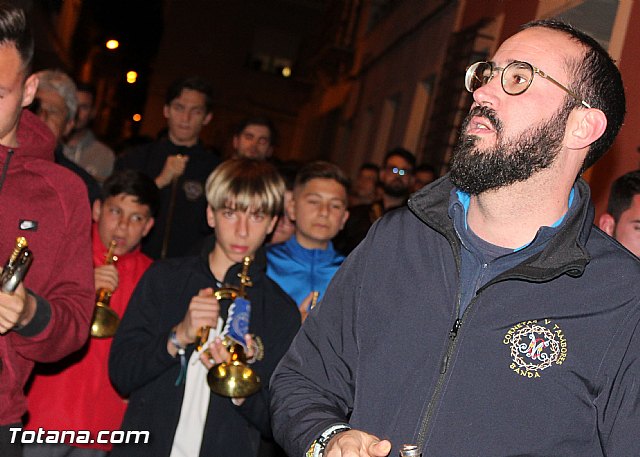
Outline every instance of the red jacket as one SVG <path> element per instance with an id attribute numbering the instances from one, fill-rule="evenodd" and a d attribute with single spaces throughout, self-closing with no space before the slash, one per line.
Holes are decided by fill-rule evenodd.
<path id="1" fill-rule="evenodd" d="M 35 362 L 50 362 L 55 361 L 80 348 L 88 336 L 93 307 L 94 292 L 90 252 L 90 216 L 86 188 L 80 179 L 70 171 L 53 163 L 54 138 L 46 125 L 30 112 L 23 110 L 17 133 L 19 147 L 9 148 L 0 145 L 0 262 L 4 263 L 14 248 L 16 236 L 25 236 L 33 253 L 33 264 L 23 284 L 38 298 L 38 307 L 33 320 L 21 330 L 12 330 L 0 337 L 0 426 L 19 422 L 27 409 L 23 389 Z"/>
<path id="2" fill-rule="evenodd" d="M 108 359 L 112 338 L 90 338 L 88 344 L 81 350 L 59 363 L 45 375 L 38 373 L 28 393 L 29 417 L 26 428 L 34 431 L 41 427 L 46 430 L 90 430 L 93 439 L 97 439 L 97 432 L 101 430 L 119 430 L 126 407 L 126 401 L 120 397 L 111 384 L 108 373 Z M 119 256 L 115 265 L 119 276 L 119 283 L 110 300 L 110 305 L 119 316 L 123 315 L 130 297 L 139 279 L 152 261 L 138 249 L 132 252 Z M 93 265 L 99 266 L 104 264 L 107 250 L 101 243 L 95 224 L 93 230 Z M 111 445 L 96 443 L 85 445 L 74 444 L 74 446 L 110 450 Z"/>

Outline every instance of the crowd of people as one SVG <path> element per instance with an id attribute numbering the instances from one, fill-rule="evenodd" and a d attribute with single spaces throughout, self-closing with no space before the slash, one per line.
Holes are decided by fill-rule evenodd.
<path id="1" fill-rule="evenodd" d="M 167 131 L 156 140 L 117 154 L 91 131 L 96 112 L 94 88 L 54 69 L 32 73 L 33 41 L 23 10 L 2 4 L 0 14 L 0 255 L 10 256 L 19 237 L 27 239 L 33 264 L 24 276 L 11 277 L 14 258 L 3 266 L 0 296 L 0 455 L 4 457 L 279 456 L 396 456 L 408 442 L 427 456 L 637 456 L 640 452 L 640 289 L 640 170 L 623 175 L 612 186 L 607 210 L 595 224 L 589 186 L 580 176 L 608 150 L 622 125 L 626 108 L 621 76 L 608 54 L 591 37 L 563 23 L 551 20 L 531 22 L 503 43 L 489 61 L 469 66 L 464 85 L 474 96 L 446 175 L 400 146 L 387 152 L 381 164 L 363 163 L 352 183 L 343 169 L 327 161 L 281 162 L 274 157 L 278 131 L 269 119 L 256 115 L 241 121 L 230 140 L 235 153 L 225 161 L 201 141 L 201 132 L 213 117 L 212 87 L 200 77 L 187 76 L 168 86 L 163 109 Z M 97 331 L 97 310 L 112 314 L 117 330 L 105 335 Z M 116 430 L 136 435 L 136 442 L 96 438 Z M 228 391 L 214 389 L 216 375 L 226 380 Z M 54 433 L 73 432 L 66 441 Z M 81 430 L 90 438 L 73 438 Z"/>

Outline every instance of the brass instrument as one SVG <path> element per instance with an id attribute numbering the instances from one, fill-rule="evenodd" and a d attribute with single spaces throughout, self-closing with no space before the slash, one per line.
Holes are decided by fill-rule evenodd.
<path id="1" fill-rule="evenodd" d="M 96 303 L 91 328 L 91 336 L 97 338 L 104 338 L 113 337 L 118 327 L 120 319 L 118 315 L 109 305 L 110 299 L 114 291 L 104 288 L 100 288 L 96 293 Z M 110 265 L 117 261 L 118 257 L 114 253 L 117 244 L 116 240 L 112 240 L 109 246 L 105 259 L 105 265 Z"/>
<path id="2" fill-rule="evenodd" d="M 309 310 L 313 309 L 317 304 L 319 296 L 319 291 L 313 291 L 312 294 L 312 299 L 309 308 Z"/>
<path id="3" fill-rule="evenodd" d="M 4 266 L 0 278 L 0 287 L 3 293 L 13 294 L 20 283 L 24 278 L 32 262 L 33 258 L 32 252 L 28 248 L 27 240 L 23 237 L 18 237 L 13 251 Z"/>
<path id="4" fill-rule="evenodd" d="M 234 398 L 246 397 L 258 391 L 261 387 L 260 379 L 255 372 L 247 363 L 243 345 L 226 335 L 223 342 L 231 354 L 231 361 L 217 364 L 210 369 L 207 376 L 208 385 L 213 392 L 222 396 Z M 252 283 L 248 274 L 251 258 L 246 256 L 243 260 L 242 272 L 238 274 L 240 281 L 239 288 L 225 287 L 217 290 L 213 293 L 217 299 L 230 299 L 234 300 L 238 297 L 246 298 L 245 287 L 251 287 Z M 207 343 L 210 327 L 201 328 L 199 349 Z"/>

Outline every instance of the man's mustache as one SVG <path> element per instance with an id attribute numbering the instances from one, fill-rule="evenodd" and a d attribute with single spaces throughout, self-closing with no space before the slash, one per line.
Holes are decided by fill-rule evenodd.
<path id="1" fill-rule="evenodd" d="M 472 108 L 466 117 L 462 125 L 461 131 L 464 133 L 466 130 L 473 117 L 482 117 L 488 120 L 492 127 L 497 133 L 501 133 L 503 128 L 503 124 L 497 116 L 495 110 L 486 106 L 481 106 L 479 105 Z"/>

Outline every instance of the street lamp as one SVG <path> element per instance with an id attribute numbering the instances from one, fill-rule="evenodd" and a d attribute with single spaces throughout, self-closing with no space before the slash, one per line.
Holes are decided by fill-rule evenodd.
<path id="1" fill-rule="evenodd" d="M 107 49 L 112 50 L 114 50 L 118 48 L 119 47 L 119 43 L 118 40 L 113 39 L 109 39 L 106 43 L 105 45 Z"/>
<path id="2" fill-rule="evenodd" d="M 137 80 L 138 75 L 136 71 L 131 70 L 126 73 L 126 79 L 129 84 L 134 84 Z"/>

